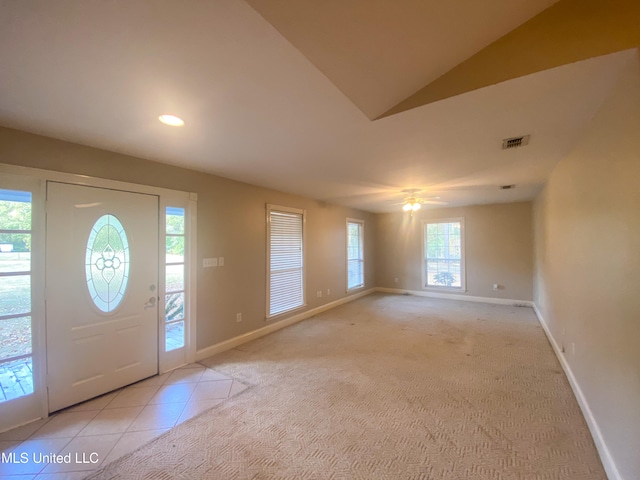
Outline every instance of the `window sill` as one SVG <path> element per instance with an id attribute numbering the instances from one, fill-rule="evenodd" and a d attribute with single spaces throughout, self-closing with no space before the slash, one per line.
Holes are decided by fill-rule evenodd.
<path id="1" fill-rule="evenodd" d="M 305 302 L 303 305 L 272 315 L 267 315 L 265 319 L 265 321 L 270 321 L 277 318 L 285 316 L 288 314 L 302 310 L 308 306 Z"/>
<path id="2" fill-rule="evenodd" d="M 359 290 L 363 290 L 365 287 L 364 283 L 363 285 L 350 288 L 349 287 L 346 291 L 347 294 L 352 293 L 353 293 Z"/>
<path id="3" fill-rule="evenodd" d="M 465 293 L 467 292 L 466 288 L 458 287 L 450 287 L 442 286 L 444 287 L 432 286 L 424 286 L 423 285 L 422 290 L 427 291 L 440 292 L 461 293 Z"/>

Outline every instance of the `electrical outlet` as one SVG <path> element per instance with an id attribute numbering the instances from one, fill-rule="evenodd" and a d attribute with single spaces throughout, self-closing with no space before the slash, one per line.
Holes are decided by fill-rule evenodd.
<path id="1" fill-rule="evenodd" d="M 397 284 L 398 284 L 399 280 L 399 278 L 397 277 L 394 278 L 394 283 Z"/>
<path id="2" fill-rule="evenodd" d="M 322 292 L 323 291 L 319 290 L 317 292 L 317 298 L 321 298 L 322 296 Z"/>
<path id="3" fill-rule="evenodd" d="M 331 291 L 329 290 L 331 289 L 327 289 L 326 294 L 328 296 L 329 296 Z"/>
<path id="4" fill-rule="evenodd" d="M 242 313 L 237 313 L 236 316 L 236 322 L 238 323 L 242 321 Z"/>
<path id="5" fill-rule="evenodd" d="M 499 286 L 498 284 L 493 284 L 493 289 L 494 291 L 498 290 Z"/>

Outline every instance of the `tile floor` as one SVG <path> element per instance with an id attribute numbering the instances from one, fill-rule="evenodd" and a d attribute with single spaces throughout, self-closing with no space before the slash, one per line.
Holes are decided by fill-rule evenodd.
<path id="1" fill-rule="evenodd" d="M 72 480 L 83 478 L 98 468 L 134 450 L 173 427 L 241 392 L 248 387 L 235 380 L 199 364 L 191 364 L 166 374 L 156 376 L 119 390 L 61 411 L 47 418 L 13 430 L 0 434 L 0 450 L 3 456 L 0 466 L 0 478 L 15 480 L 47 479 Z M 40 455 L 71 455 L 71 462 L 49 462 Z M 16 461 L 7 461 L 11 453 L 15 454 Z M 28 458 L 27 462 L 21 463 L 21 458 Z"/>

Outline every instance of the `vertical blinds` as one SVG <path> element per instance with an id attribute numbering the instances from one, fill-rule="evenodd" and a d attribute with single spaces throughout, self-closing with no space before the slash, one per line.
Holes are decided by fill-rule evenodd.
<path id="1" fill-rule="evenodd" d="M 364 259 L 363 254 L 362 223 L 358 222 L 348 222 L 347 227 L 347 288 L 351 289 L 360 287 L 364 285 L 363 270 Z"/>
<path id="2" fill-rule="evenodd" d="M 303 227 L 303 213 L 297 213 L 274 210 L 269 210 L 269 242 L 270 248 L 269 271 L 269 315 L 273 316 L 300 307 L 304 305 L 304 284 Z"/>

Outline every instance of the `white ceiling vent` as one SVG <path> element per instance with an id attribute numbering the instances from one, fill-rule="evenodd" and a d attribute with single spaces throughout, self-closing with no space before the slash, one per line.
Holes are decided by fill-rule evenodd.
<path id="1" fill-rule="evenodd" d="M 502 149 L 510 149 L 525 146 L 529 143 L 530 135 L 524 135 L 526 136 L 515 137 L 504 139 L 502 145 Z"/>

